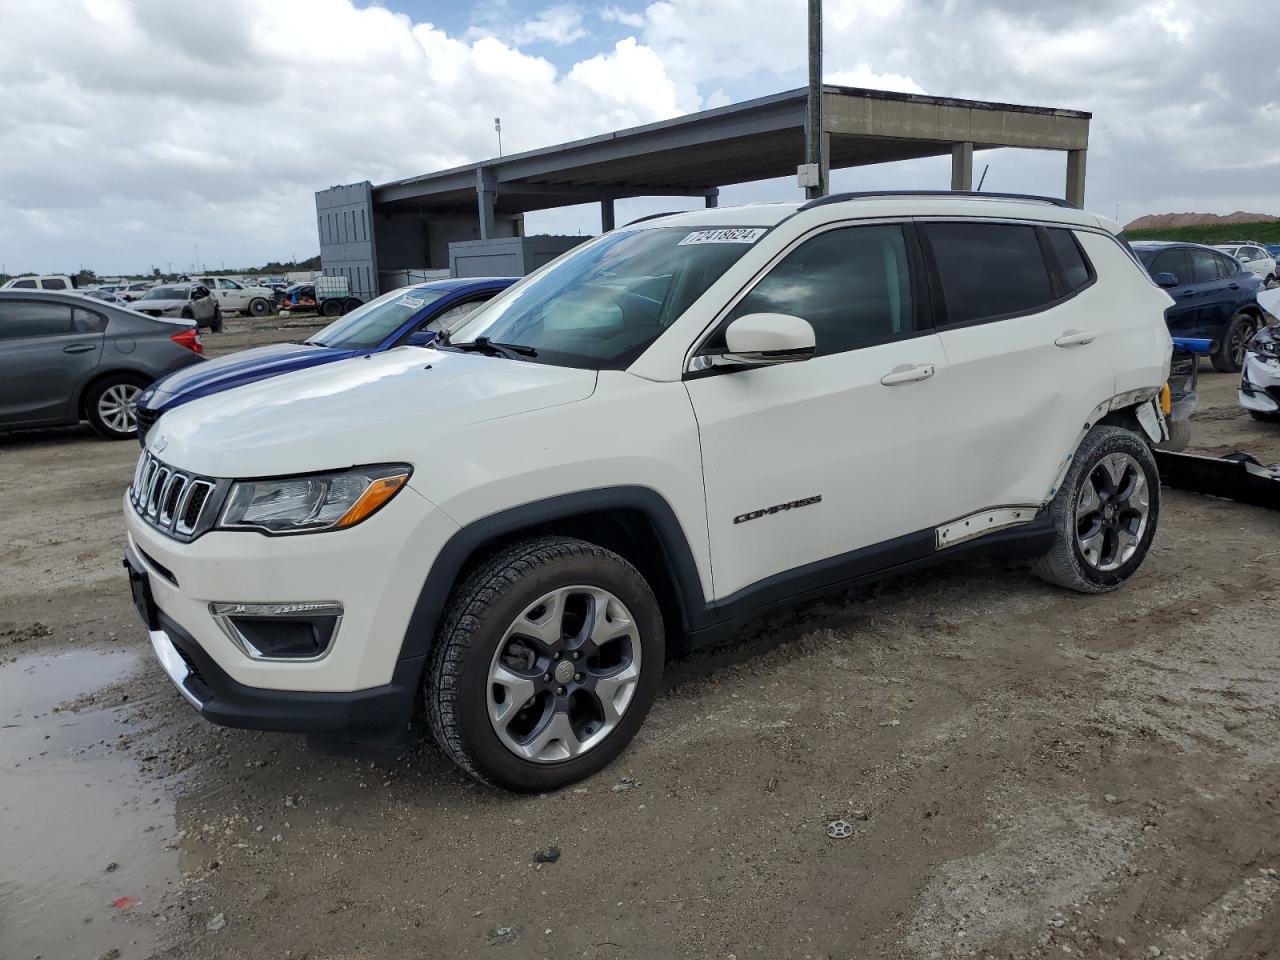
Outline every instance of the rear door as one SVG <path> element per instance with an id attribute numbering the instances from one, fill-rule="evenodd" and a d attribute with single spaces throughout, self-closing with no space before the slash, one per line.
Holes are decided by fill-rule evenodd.
<path id="1" fill-rule="evenodd" d="M 1108 306 L 1093 269 L 1071 229 L 1012 222 L 939 220 L 919 223 L 935 292 L 934 316 L 948 365 L 935 415 L 948 423 L 947 456 L 934 467 L 945 475 L 954 519 L 992 507 L 1034 505 L 1044 501 L 1096 403 L 1114 396 L 1113 332 L 1107 324 Z"/>
<path id="2" fill-rule="evenodd" d="M 101 358 L 106 321 L 96 312 L 52 301 L 6 300 L 0 303 L 0 423 L 54 423 L 74 418 L 73 402 L 80 388 L 93 372 Z"/>
<path id="3" fill-rule="evenodd" d="M 1188 248 L 1191 274 L 1196 295 L 1194 299 L 1196 307 L 1194 336 L 1220 339 L 1230 319 L 1234 313 L 1237 296 L 1232 288 L 1233 280 L 1229 277 L 1224 277 L 1223 257 L 1215 251 L 1201 248 Z"/>

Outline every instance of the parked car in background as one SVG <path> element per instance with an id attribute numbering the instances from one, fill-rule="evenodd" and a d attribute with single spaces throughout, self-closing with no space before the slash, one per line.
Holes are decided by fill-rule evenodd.
<path id="1" fill-rule="evenodd" d="M 1223 372 L 1240 372 L 1247 345 L 1265 321 L 1257 297 L 1263 282 L 1235 258 L 1208 246 L 1181 242 L 1135 241 L 1130 245 L 1156 283 L 1165 288 L 1175 302 L 1166 312 L 1166 320 L 1172 336 L 1210 339 L 1216 343 L 1210 355 L 1214 368 Z"/>
<path id="2" fill-rule="evenodd" d="M 1280 423 L 1280 329 L 1274 326 L 1266 326 L 1260 330 L 1248 346 L 1242 372 L 1238 398 L 1240 405 L 1255 419 L 1267 422 Z"/>
<path id="3" fill-rule="evenodd" d="M 1271 257 L 1280 263 L 1280 244 L 1267 244 L 1263 247 Z"/>
<path id="4" fill-rule="evenodd" d="M 70 290 L 74 288 L 72 278 L 66 275 L 45 275 L 43 276 L 27 276 L 12 278 L 4 283 L 0 289 Z"/>
<path id="5" fill-rule="evenodd" d="M 153 385 L 137 399 L 142 440 L 163 413 L 190 401 L 249 383 L 301 369 L 383 351 L 402 345 L 426 345 L 443 329 L 447 329 L 516 281 L 512 278 L 446 279 L 397 290 L 370 301 L 302 342 L 267 345 L 220 357 L 191 370 L 181 371 Z"/>
<path id="6" fill-rule="evenodd" d="M 110 290 L 103 288 L 94 288 L 90 289 L 79 289 L 74 292 L 79 295 L 123 308 L 131 308 L 132 304 L 119 296 Z"/>
<path id="7" fill-rule="evenodd" d="M 154 317 L 178 317 L 195 321 L 197 326 L 208 327 L 214 332 L 222 332 L 223 320 L 220 306 L 208 287 L 198 281 L 186 283 L 168 284 L 152 288 L 132 304 L 133 309 Z"/>
<path id="8" fill-rule="evenodd" d="M 115 291 L 120 298 L 130 301 L 138 300 L 156 285 L 151 281 L 136 281 L 121 286 Z"/>
<path id="9" fill-rule="evenodd" d="M 222 276 L 198 276 L 191 279 L 202 284 L 210 289 L 218 301 L 222 313 L 237 312 L 256 317 L 264 316 L 271 312 L 275 302 L 274 292 L 265 286 L 245 285 L 234 279 Z"/>
<path id="10" fill-rule="evenodd" d="M 0 430 L 62 425 L 86 420 L 107 439 L 125 439 L 136 434 L 135 399 L 142 389 L 162 376 L 203 361 L 201 340 L 193 322 L 153 319 L 72 293 L 0 290 Z"/>
<path id="11" fill-rule="evenodd" d="M 1171 299 L 1143 273 L 1111 222 L 1052 200 L 943 194 L 830 196 L 815 201 L 689 211 L 613 230 L 580 245 L 464 320 L 424 350 L 402 348 L 243 387 L 178 408 L 151 431 L 124 505 L 130 587 L 162 670 L 205 719 L 244 728 L 304 732 L 333 750 L 404 748 L 419 708 L 442 751 L 471 776 L 507 789 L 544 793 L 599 771 L 633 739 L 658 692 L 668 652 L 688 641 L 712 642 L 764 613 L 906 569 L 982 551 L 1025 556 L 1044 580 L 1086 594 L 1116 589 L 1140 568 L 1158 528 L 1162 490 L 1150 445 L 1168 436 L 1159 403 L 1172 347 L 1163 314 Z"/>
<path id="12" fill-rule="evenodd" d="M 1261 244 L 1247 243 L 1216 244 L 1214 248 L 1233 257 L 1242 263 L 1248 271 L 1259 277 L 1267 288 L 1275 286 L 1278 281 L 1276 260 Z"/>

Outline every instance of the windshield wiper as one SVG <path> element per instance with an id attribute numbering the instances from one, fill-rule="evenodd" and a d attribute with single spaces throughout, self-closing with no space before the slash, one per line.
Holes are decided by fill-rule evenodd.
<path id="1" fill-rule="evenodd" d="M 445 341 L 442 345 L 461 351 L 476 351 L 517 360 L 520 357 L 534 357 L 538 356 L 536 348 L 523 345 L 498 342 L 490 340 L 487 336 L 479 336 L 472 341 L 457 343 Z M 440 345 L 441 339 L 437 338 L 436 343 Z"/>

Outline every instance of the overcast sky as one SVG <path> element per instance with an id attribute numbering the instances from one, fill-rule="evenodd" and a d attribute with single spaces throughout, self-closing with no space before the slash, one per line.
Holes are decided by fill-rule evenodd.
<path id="1" fill-rule="evenodd" d="M 211 268 L 315 254 L 314 193 L 320 187 L 368 179 L 376 183 L 495 155 L 492 118 L 502 116 L 504 152 L 515 152 L 801 86 L 805 83 L 805 0 L 663 0 L 653 3 L 391 0 L 0 0 L 0 267 L 9 271 L 91 268 L 101 273 L 189 267 L 197 254 Z M 1212 4 L 1196 0 L 826 0 L 827 82 L 1090 110 L 1094 112 L 1088 206 L 1126 221 L 1147 212 L 1245 210 L 1280 214 L 1280 25 L 1268 2 Z M 977 156 L 976 171 L 991 163 L 987 189 L 1063 192 L 1063 155 L 1001 150 Z M 948 160 L 930 160 L 838 172 L 832 182 L 837 189 L 948 186 Z M 596 207 L 531 214 L 528 232 L 594 232 L 600 226 Z M 722 190 L 722 203 L 797 197 L 789 179 Z M 619 220 L 682 204 L 664 199 L 619 203 Z"/>

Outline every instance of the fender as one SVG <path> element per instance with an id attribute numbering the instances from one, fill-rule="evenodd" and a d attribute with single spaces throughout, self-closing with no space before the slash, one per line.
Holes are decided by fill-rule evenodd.
<path id="1" fill-rule="evenodd" d="M 432 564 L 410 618 L 402 644 L 400 660 L 422 657 L 431 649 L 450 594 L 464 563 L 476 550 L 507 535 L 550 522 L 587 514 L 619 509 L 634 509 L 645 515 L 657 532 L 687 626 L 692 631 L 704 625 L 709 615 L 696 562 L 684 532 L 672 508 L 660 494 L 650 488 L 638 486 L 618 486 L 561 495 L 511 508 L 477 520 L 457 531 L 445 544 Z"/>

